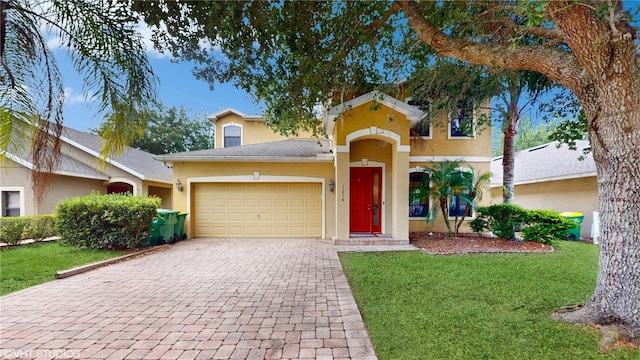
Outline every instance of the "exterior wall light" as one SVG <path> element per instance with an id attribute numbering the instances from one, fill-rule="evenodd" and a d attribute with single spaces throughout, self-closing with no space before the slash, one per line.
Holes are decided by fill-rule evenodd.
<path id="1" fill-rule="evenodd" d="M 176 183 L 175 184 L 178 191 L 182 192 L 183 190 L 183 185 L 180 180 L 181 179 L 177 179 Z"/>
<path id="2" fill-rule="evenodd" d="M 330 180 L 329 185 L 328 183 L 329 187 L 329 191 L 332 192 L 334 191 L 335 184 L 333 180 Z"/>

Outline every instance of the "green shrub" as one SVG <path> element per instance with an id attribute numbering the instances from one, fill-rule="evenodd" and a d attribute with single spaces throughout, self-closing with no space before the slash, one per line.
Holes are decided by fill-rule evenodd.
<path id="1" fill-rule="evenodd" d="M 24 238 L 23 234 L 25 230 L 29 225 L 31 221 L 28 217 L 4 217 L 0 219 L 0 242 L 4 242 L 10 245 L 16 245 Z"/>
<path id="2" fill-rule="evenodd" d="M 140 247 L 147 243 L 152 219 L 156 216 L 156 210 L 160 205 L 160 200 L 156 198 L 149 198 L 124 194 L 112 194 L 106 195 L 92 194 L 88 196 L 65 199 L 58 204 L 56 228 L 62 242 L 73 246 L 98 249 L 113 250 Z"/>
<path id="3" fill-rule="evenodd" d="M 471 221 L 470 225 L 473 231 L 479 234 L 485 233 L 490 231 L 496 236 L 503 239 L 512 239 L 516 236 L 514 228 L 518 225 L 522 224 L 526 218 L 527 210 L 513 204 L 497 204 L 486 207 L 477 207 L 477 215 L 475 219 Z"/>
<path id="4" fill-rule="evenodd" d="M 496 204 L 486 207 L 479 207 L 477 210 L 477 218 L 471 221 L 470 225 L 473 231 L 479 234 L 485 233 L 490 231 L 495 235 L 500 238 L 509 240 L 515 238 L 515 226 L 520 227 L 522 232 L 524 241 L 531 241 L 554 245 L 556 241 L 565 239 L 566 235 L 566 231 L 576 226 L 575 222 L 559 215 L 558 212 L 547 210 L 528 210 L 512 204 Z"/>
<path id="5" fill-rule="evenodd" d="M 23 233 L 23 237 L 26 239 L 32 239 L 36 242 L 42 241 L 43 239 L 48 237 L 55 236 L 56 232 L 55 227 L 56 219 L 55 215 L 38 215 L 40 216 L 26 217 L 30 219 L 30 223 Z"/>
<path id="6" fill-rule="evenodd" d="M 557 241 L 566 239 L 566 234 L 567 230 L 576 227 L 577 223 L 558 214 L 558 212 L 547 210 L 529 210 L 527 213 L 526 225 L 522 228 L 523 239 L 526 241 L 531 241 L 555 245 Z"/>

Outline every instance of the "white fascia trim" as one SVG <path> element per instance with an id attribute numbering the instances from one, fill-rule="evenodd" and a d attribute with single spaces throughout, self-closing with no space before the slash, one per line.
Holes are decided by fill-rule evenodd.
<path id="1" fill-rule="evenodd" d="M 325 178 L 317 177 L 291 176 L 260 175 L 258 172 L 256 180 L 256 174 L 244 175 L 222 176 L 196 177 L 187 179 L 187 209 L 191 209 L 191 201 L 193 194 L 191 194 L 191 184 L 194 183 L 321 183 L 321 197 L 322 215 L 321 224 L 322 228 L 321 233 L 322 239 L 326 238 L 326 189 Z M 190 221 L 190 212 L 186 217 L 186 221 Z"/>
<path id="2" fill-rule="evenodd" d="M 129 168 L 124 165 L 117 162 L 107 157 L 104 161 L 142 180 L 147 180 L 144 175 Z M 64 136 L 61 136 L 61 139 L 71 145 L 79 149 L 88 153 L 97 158 L 101 158 L 101 155 L 97 152 Z"/>
<path id="3" fill-rule="evenodd" d="M 109 178 L 108 176 L 90 175 L 60 170 L 56 170 L 52 173 L 59 175 L 66 176 L 83 178 L 101 180 L 108 180 Z M 28 169 L 33 171 L 35 167 L 32 163 L 18 157 L 10 153 L 6 153 L 7 157 L 11 160 L 27 168 Z"/>
<path id="4" fill-rule="evenodd" d="M 168 163 L 179 162 L 333 162 L 333 155 L 327 155 L 327 156 L 305 157 L 286 157 L 264 156 L 227 156 L 205 157 L 194 158 L 192 157 L 184 157 L 156 158 Z"/>
<path id="5" fill-rule="evenodd" d="M 586 172 L 559 176 L 542 178 L 514 182 L 514 186 L 520 185 L 524 185 L 537 183 L 541 183 L 545 182 L 567 180 L 576 179 L 588 177 L 595 177 L 598 175 L 594 170 L 590 172 Z M 490 185 L 492 187 L 501 187 L 504 185 L 495 183 Z"/>
<path id="6" fill-rule="evenodd" d="M 374 100 L 378 103 L 399 112 L 404 115 L 405 115 L 412 125 L 419 121 L 422 115 L 422 111 L 413 106 L 379 91 L 373 91 L 338 105 L 329 109 L 323 113 L 323 121 L 327 130 L 327 133 L 332 134 L 336 118 L 345 111 L 358 107 Z"/>
<path id="7" fill-rule="evenodd" d="M 15 191 L 19 192 L 20 204 L 20 216 L 25 216 L 26 214 L 25 201 L 25 190 L 23 186 L 0 186 L 0 192 L 5 191 Z M 2 213 L 0 210 L 0 218 L 2 217 Z"/>
<path id="8" fill-rule="evenodd" d="M 34 165 L 31 163 L 21 158 L 16 156 L 9 152 L 6 152 L 6 157 L 15 162 L 29 169 L 29 170 L 33 170 L 34 169 Z"/>
<path id="9" fill-rule="evenodd" d="M 410 162 L 432 162 L 455 161 L 459 161 L 461 160 L 467 162 L 483 163 L 485 162 L 490 163 L 493 159 L 490 157 L 474 156 L 410 156 L 409 159 Z"/>
<path id="10" fill-rule="evenodd" d="M 260 115 L 247 115 L 240 111 L 233 108 L 226 108 L 217 112 L 206 116 L 207 119 L 212 122 L 215 123 L 219 118 L 232 113 L 240 117 L 246 121 L 264 121 L 264 118 Z"/>

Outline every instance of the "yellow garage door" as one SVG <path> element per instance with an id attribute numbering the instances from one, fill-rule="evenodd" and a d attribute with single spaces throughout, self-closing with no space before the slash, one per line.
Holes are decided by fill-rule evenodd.
<path id="1" fill-rule="evenodd" d="M 267 238 L 276 237 L 321 237 L 322 214 L 321 191 L 321 183 L 203 183 L 195 185 L 194 196 L 194 215 L 195 237 L 220 237 L 224 238 L 263 237 Z"/>

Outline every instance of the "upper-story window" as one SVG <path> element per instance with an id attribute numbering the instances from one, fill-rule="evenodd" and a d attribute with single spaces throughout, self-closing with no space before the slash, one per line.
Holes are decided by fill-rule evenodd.
<path id="1" fill-rule="evenodd" d="M 223 145 L 225 148 L 228 147 L 240 146 L 242 143 L 241 139 L 242 135 L 242 128 L 237 125 L 228 125 L 223 128 Z"/>
<path id="2" fill-rule="evenodd" d="M 431 105 L 429 101 L 424 100 L 418 101 L 408 98 L 407 103 L 416 107 L 423 111 L 425 115 L 418 123 L 414 125 L 411 129 L 410 135 L 415 137 L 419 136 L 423 138 L 431 138 L 432 127 L 431 120 L 429 114 L 431 109 Z"/>
<path id="3" fill-rule="evenodd" d="M 474 102 L 469 100 L 464 100 L 459 102 L 455 111 L 450 112 L 449 117 L 450 117 L 449 128 L 449 138 L 475 138 L 474 119 Z"/>

